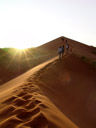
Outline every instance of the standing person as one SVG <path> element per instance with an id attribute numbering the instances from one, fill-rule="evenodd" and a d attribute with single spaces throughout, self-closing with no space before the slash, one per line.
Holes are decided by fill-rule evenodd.
<path id="1" fill-rule="evenodd" d="M 69 49 L 69 45 L 66 40 L 66 51 L 67 53 Z"/>
<path id="2" fill-rule="evenodd" d="M 62 58 L 64 55 L 64 44 L 62 47 Z"/>
<path id="3" fill-rule="evenodd" d="M 61 57 L 62 51 L 62 47 L 60 46 L 58 49 L 59 60 Z"/>

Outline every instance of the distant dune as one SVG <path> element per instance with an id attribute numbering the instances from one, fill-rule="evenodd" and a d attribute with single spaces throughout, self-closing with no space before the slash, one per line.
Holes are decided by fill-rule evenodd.
<path id="1" fill-rule="evenodd" d="M 96 49 L 95 47 L 86 45 L 77 41 L 67 38 L 62 36 L 63 37 L 58 38 L 43 45 L 42 45 L 39 47 L 37 48 L 44 50 L 45 49 L 47 51 L 57 51 L 58 47 L 66 44 L 66 40 L 67 42 L 70 46 L 70 50 L 78 55 L 82 56 L 80 55 L 82 55 L 93 58 L 94 59 L 96 59 Z M 93 54 L 94 52 L 95 54 Z"/>
<path id="2" fill-rule="evenodd" d="M 37 51 L 43 51 L 40 57 L 45 57 L 42 61 L 38 61 L 37 66 L 34 65 L 34 67 L 25 73 L 4 84 L 0 85 L 0 128 L 80 128 L 96 128 L 96 116 L 95 112 L 96 106 L 96 56 L 95 52 L 96 48 L 89 46 L 83 44 L 66 38 L 64 37 L 60 37 L 37 48 Z M 57 52 L 57 48 L 61 45 L 65 45 L 66 39 L 69 44 L 70 48 L 68 53 L 65 51 L 64 57 L 58 60 Z M 43 56 L 44 55 L 47 55 L 47 57 Z M 7 72 L 7 77 L 9 75 Z M 48 53 L 45 54 L 43 52 Z M 33 62 L 31 59 L 31 63 Z M 1 71 L 5 70 L 5 68 Z"/>

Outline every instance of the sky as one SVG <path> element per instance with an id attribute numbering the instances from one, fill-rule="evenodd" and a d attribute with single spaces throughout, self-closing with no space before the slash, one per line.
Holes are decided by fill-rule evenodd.
<path id="1" fill-rule="evenodd" d="M 64 36 L 71 39 L 76 40 L 85 44 L 91 45 L 96 47 L 96 0 L 0 0 L 0 48 L 5 47 L 12 47 L 21 48 L 36 47 L 52 40 L 61 36 Z"/>

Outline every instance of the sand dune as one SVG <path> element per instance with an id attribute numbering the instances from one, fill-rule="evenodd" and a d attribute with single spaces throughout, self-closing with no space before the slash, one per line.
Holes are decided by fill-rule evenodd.
<path id="1" fill-rule="evenodd" d="M 89 63 L 83 60 L 82 60 L 81 56 L 83 55 L 87 57 L 87 56 L 94 60 L 96 59 L 96 57 L 92 52 L 93 49 L 88 46 L 78 43 L 74 42 L 74 40 L 72 44 L 72 40 L 68 40 L 70 44 L 70 48 L 72 45 L 72 51 L 69 51 L 71 52 L 65 54 L 63 58 L 59 59 L 56 57 L 44 63 L 37 66 L 20 76 L 0 86 L 0 128 L 79 128 L 77 127 L 84 128 L 95 128 L 96 126 L 96 113 L 95 115 L 96 103 L 96 69 L 92 67 L 93 66 Z M 59 38 L 59 39 L 47 44 L 42 46 L 46 50 L 51 50 L 55 49 L 55 51 L 57 46 L 56 44 L 60 45 L 64 43 L 65 39 Z M 58 40 L 59 42 L 61 41 L 62 42 L 58 44 Z"/>
<path id="2" fill-rule="evenodd" d="M 70 51 L 71 51 L 77 55 L 80 56 L 85 56 L 89 58 L 95 59 L 96 61 L 96 54 L 93 54 L 94 51 L 96 51 L 96 48 L 91 46 L 86 45 L 80 42 L 67 38 L 63 36 L 61 37 L 60 37 L 47 43 L 40 46 L 37 48 L 39 49 L 43 51 L 43 50 L 52 52 L 53 51 L 54 52 L 55 51 L 57 55 L 57 52 L 56 52 L 59 46 L 65 45 L 66 43 L 67 40 L 67 44 L 68 43 L 70 47 Z"/>
<path id="3" fill-rule="evenodd" d="M 2 101 L 2 104 L 4 104 L 4 106 L 0 111 L 0 128 L 20 128 L 25 128 L 29 127 L 34 128 L 46 128 L 50 127 L 56 128 L 61 127 L 59 128 L 68 127 L 73 128 L 77 126 L 74 124 L 59 110 L 58 109 L 43 93 L 40 89 L 39 86 L 36 85 L 31 82 L 29 81 L 31 80 L 27 80 L 24 84 L 13 90 L 12 95 L 8 98 L 7 99 Z"/>
<path id="4" fill-rule="evenodd" d="M 96 48 L 91 46 L 88 46 L 74 40 L 69 39 L 65 37 L 60 37 L 56 39 L 47 43 L 36 48 L 32 48 L 25 50 L 27 51 L 22 52 L 15 49 L 10 48 L 0 49 L 0 85 L 4 84 L 5 83 L 22 74 L 32 68 L 44 62 L 49 60 L 54 57 L 57 56 L 57 50 L 59 46 L 64 45 L 66 44 L 66 40 L 68 42 L 70 46 L 70 50 L 79 56 L 84 56 L 88 58 L 90 58 L 95 61 L 96 59 Z"/>
<path id="5" fill-rule="evenodd" d="M 47 66 L 57 58 L 55 58 L 50 61 L 37 67 L 15 79 L 1 86 L 0 91 L 1 89 L 0 100 L 1 98 L 0 107 L 0 128 L 9 128 L 7 127 L 14 128 L 28 128 L 26 127 L 35 128 L 64 128 L 68 127 L 73 128 L 78 127 L 70 120 L 57 108 L 55 104 L 53 104 L 49 98 L 45 96 L 38 85 L 32 82 L 36 72 L 44 67 L 46 67 Z M 30 71 L 32 75 L 32 71 L 34 72 L 32 76 L 30 76 Z M 21 82 L 22 80 L 23 78 L 23 83 Z M 25 78 L 25 83 L 24 81 Z M 13 84 L 14 82 L 14 86 Z"/>
<path id="6" fill-rule="evenodd" d="M 62 112 L 64 114 L 79 127 L 83 128 L 87 127 L 88 128 L 95 128 L 96 126 L 96 120 L 95 122 L 96 116 L 95 112 L 96 104 L 96 99 L 95 101 L 96 95 L 96 74 L 96 70 L 92 69 L 92 68 L 89 64 L 84 62 L 74 54 L 68 54 L 70 55 L 65 55 L 65 57 L 59 61 L 60 60 L 57 60 L 40 70 L 36 75 L 33 80 L 34 83 L 38 83 L 38 84 L 43 92 Z"/>

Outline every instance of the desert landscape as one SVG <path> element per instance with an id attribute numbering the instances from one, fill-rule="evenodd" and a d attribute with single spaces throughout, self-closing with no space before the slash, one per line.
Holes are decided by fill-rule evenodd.
<path id="1" fill-rule="evenodd" d="M 96 67 L 96 47 L 90 46 L 84 44 L 62 36 L 38 47 L 25 52 L 21 53 L 16 52 L 14 54 L 9 49 L 9 52 L 5 52 L 0 49 L 1 55 L 0 59 L 2 60 L 0 63 L 0 128 L 95 128 L 96 126 Z M 66 44 L 66 40 L 69 45 L 69 51 L 64 53 L 63 57 L 59 59 L 58 54 L 58 47 Z M 12 53 L 11 55 L 8 53 Z"/>

